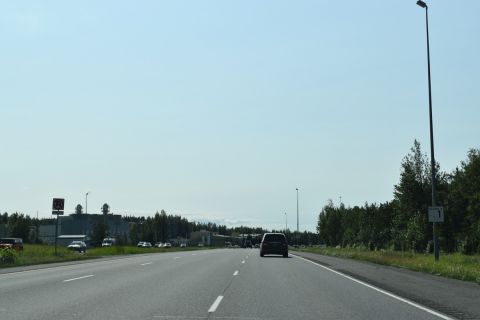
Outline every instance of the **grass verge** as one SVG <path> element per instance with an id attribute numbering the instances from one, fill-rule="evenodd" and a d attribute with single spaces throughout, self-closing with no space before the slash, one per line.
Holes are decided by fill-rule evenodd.
<path id="1" fill-rule="evenodd" d="M 135 246 L 116 246 L 100 248 L 88 248 L 86 253 L 79 253 L 71 251 L 63 247 L 58 247 L 56 256 L 54 246 L 46 245 L 39 245 L 25 244 L 23 251 L 18 253 L 16 261 L 13 263 L 4 263 L 0 262 L 0 268 L 9 267 L 14 267 L 41 264 L 91 259 L 99 258 L 108 256 L 137 254 L 154 253 L 205 250 L 210 248 L 208 247 L 193 247 L 181 248 L 177 247 L 167 248 L 139 248 Z"/>
<path id="2" fill-rule="evenodd" d="M 480 285 L 480 255 L 470 256 L 457 253 L 451 254 L 441 254 L 439 261 L 435 262 L 432 255 L 404 252 L 386 250 L 372 251 L 362 249 L 350 248 L 334 248 L 308 247 L 297 250 L 299 251 L 315 253 L 323 255 L 361 260 L 384 265 L 399 267 L 445 277 L 474 282 Z"/>

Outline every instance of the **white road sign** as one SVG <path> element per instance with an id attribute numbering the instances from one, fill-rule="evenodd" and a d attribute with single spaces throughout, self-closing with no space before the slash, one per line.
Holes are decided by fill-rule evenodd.
<path id="1" fill-rule="evenodd" d="M 428 214 L 429 222 L 444 222 L 444 212 L 443 207 L 429 207 L 428 210 Z"/>

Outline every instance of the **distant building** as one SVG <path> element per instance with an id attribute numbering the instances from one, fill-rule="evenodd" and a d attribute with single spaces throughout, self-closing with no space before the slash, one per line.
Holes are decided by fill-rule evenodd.
<path id="1" fill-rule="evenodd" d="M 106 224 L 107 228 L 106 237 L 110 237 L 120 239 L 129 240 L 129 233 L 128 222 L 123 221 L 121 215 L 109 214 L 79 214 L 75 213 L 67 216 L 59 216 L 58 236 L 84 235 L 88 237 L 91 235 L 96 224 L 102 222 Z M 45 243 L 51 244 L 55 244 L 55 224 L 50 225 L 41 225 L 39 228 L 39 239 Z"/>

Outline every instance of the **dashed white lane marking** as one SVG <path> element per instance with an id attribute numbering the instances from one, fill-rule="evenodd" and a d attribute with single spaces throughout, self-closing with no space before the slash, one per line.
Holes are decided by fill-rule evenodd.
<path id="1" fill-rule="evenodd" d="M 93 274 L 92 275 L 88 275 L 80 277 L 70 279 L 64 280 L 63 281 L 64 283 L 73 281 L 87 278 L 95 276 Z"/>
<path id="2" fill-rule="evenodd" d="M 223 296 L 218 296 L 214 302 L 209 309 L 208 312 L 211 313 L 215 312 L 218 307 L 220 304 L 223 298 Z"/>
<path id="3" fill-rule="evenodd" d="M 152 264 L 152 262 L 148 262 L 146 263 L 141 264 L 139 265 L 144 266 Z"/>
<path id="4" fill-rule="evenodd" d="M 291 256 L 311 263 L 334 273 L 357 283 L 367 287 L 390 297 L 410 305 L 433 315 L 446 320 L 455 320 L 453 318 L 421 305 L 407 299 L 401 297 L 389 292 L 369 284 L 360 280 L 354 278 L 342 273 L 325 266 L 319 264 L 312 261 L 296 255 L 292 254 Z"/>
<path id="5" fill-rule="evenodd" d="M 239 274 L 239 272 L 237 269 L 233 274 L 233 276 L 235 276 Z"/>
<path id="6" fill-rule="evenodd" d="M 241 260 L 243 261 L 240 263 L 244 264 L 245 262 L 245 260 Z"/>
<path id="7" fill-rule="evenodd" d="M 175 257 L 174 256 L 174 260 L 179 259 L 182 257 L 177 257 L 179 256 Z"/>
<path id="8" fill-rule="evenodd" d="M 194 256 L 197 254 L 195 253 L 190 254 L 193 256 Z"/>

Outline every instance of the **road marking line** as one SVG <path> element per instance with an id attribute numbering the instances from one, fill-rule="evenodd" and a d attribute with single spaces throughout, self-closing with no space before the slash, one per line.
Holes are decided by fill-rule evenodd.
<path id="1" fill-rule="evenodd" d="M 196 254 L 197 253 L 192 253 L 192 256 L 195 256 Z"/>
<path id="2" fill-rule="evenodd" d="M 352 277 L 342 273 L 335 270 L 312 261 L 296 255 L 292 254 L 290 255 L 294 257 L 311 263 L 334 273 L 357 283 L 367 287 L 390 297 L 405 303 L 422 310 L 433 315 L 446 320 L 453 320 L 455 319 L 429 308 L 421 305 L 417 303 L 384 290 Z"/>
<path id="3" fill-rule="evenodd" d="M 243 261 L 240 263 L 244 264 L 245 262 L 245 260 L 241 260 Z"/>
<path id="4" fill-rule="evenodd" d="M 93 275 L 88 275 L 75 278 L 64 280 L 63 281 L 64 283 L 77 280 L 87 278 L 95 276 L 92 274 Z"/>
<path id="5" fill-rule="evenodd" d="M 148 262 L 146 263 L 141 264 L 139 265 L 144 266 L 152 264 L 152 262 Z"/>
<path id="6" fill-rule="evenodd" d="M 209 309 L 208 312 L 211 313 L 215 312 L 221 302 L 223 298 L 223 296 L 218 296 L 214 302 Z"/>
<path id="7" fill-rule="evenodd" d="M 233 276 L 235 276 L 239 274 L 239 272 L 237 269 L 233 274 Z"/>
<path id="8" fill-rule="evenodd" d="M 175 257 L 174 256 L 174 261 L 176 259 L 180 259 L 182 257 L 177 257 L 179 256 Z"/>

